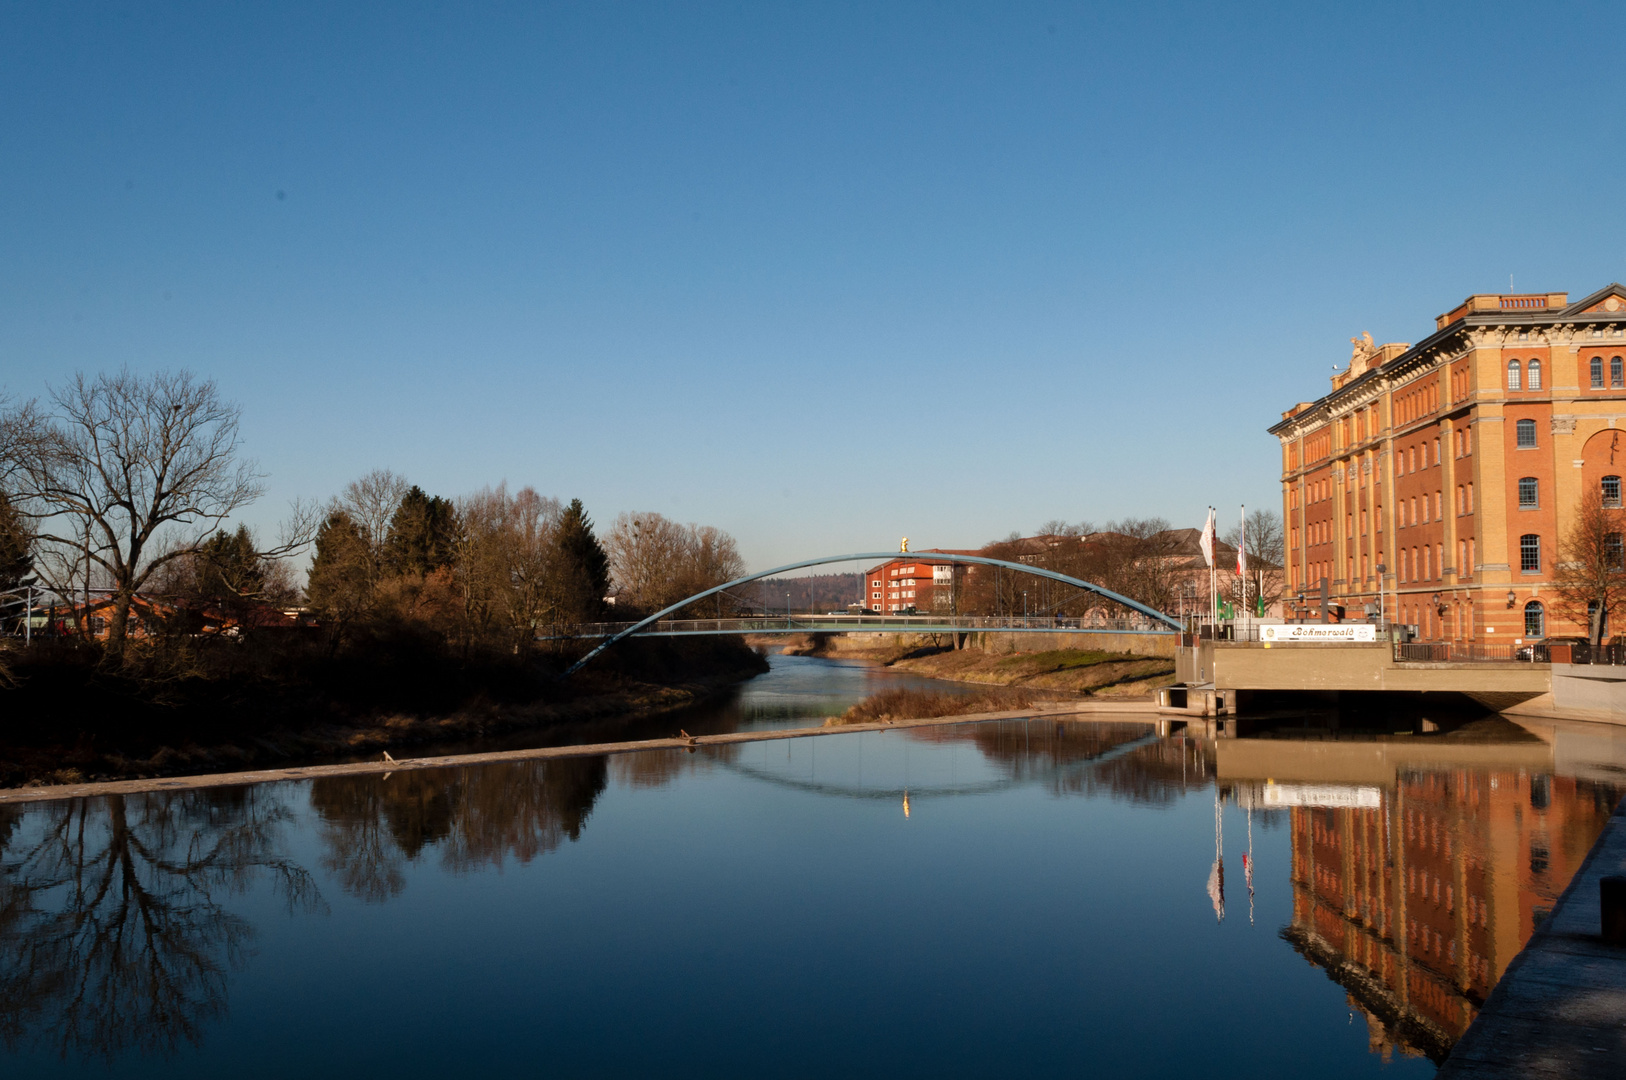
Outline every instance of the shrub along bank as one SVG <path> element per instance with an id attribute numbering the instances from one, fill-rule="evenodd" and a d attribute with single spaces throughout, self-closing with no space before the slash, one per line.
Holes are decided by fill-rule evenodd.
<path id="1" fill-rule="evenodd" d="M 592 723 L 597 731 L 695 704 L 767 669 L 765 660 L 737 638 L 694 638 L 625 642 L 567 681 L 559 677 L 582 650 L 457 653 L 433 635 L 403 633 L 373 638 L 335 655 L 318 640 L 270 635 L 250 643 L 208 639 L 127 656 L 123 664 L 109 665 L 100 649 L 71 641 L 15 651 L 10 657 L 11 683 L 0 691 L 0 786 L 219 771 L 275 762 L 332 760 L 399 746 L 473 738 L 518 729 L 560 729 L 556 736 L 569 742 L 571 730 Z"/>

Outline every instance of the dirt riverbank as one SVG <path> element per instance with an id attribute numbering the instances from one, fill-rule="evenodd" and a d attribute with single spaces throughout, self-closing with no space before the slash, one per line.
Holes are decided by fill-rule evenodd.
<path id="1" fill-rule="evenodd" d="M 661 649 L 681 656 L 626 657 L 619 670 L 583 673 L 567 684 L 539 678 L 532 694 L 509 692 L 497 697 L 476 687 L 454 704 L 443 701 L 417 709 L 397 703 L 370 709 L 303 686 L 214 682 L 156 701 L 150 688 L 60 665 L 0 694 L 9 707 L 0 719 L 0 788 L 135 779 L 270 766 L 378 759 L 387 748 L 479 744 L 479 740 L 523 731 L 541 741 L 591 741 L 647 735 L 646 722 L 723 697 L 738 684 L 766 670 L 765 659 L 748 649 L 706 649 Z"/>
<path id="2" fill-rule="evenodd" d="M 1174 681 L 1174 664 L 1170 659 L 1098 651 L 1069 649 L 1027 653 L 995 654 L 976 649 L 958 649 L 930 640 L 876 646 L 857 639 L 819 634 L 758 641 L 760 647 L 782 646 L 787 654 L 866 660 L 908 673 L 944 680 L 1046 691 L 1048 696 L 1132 700 L 1149 698 L 1157 689 Z"/>

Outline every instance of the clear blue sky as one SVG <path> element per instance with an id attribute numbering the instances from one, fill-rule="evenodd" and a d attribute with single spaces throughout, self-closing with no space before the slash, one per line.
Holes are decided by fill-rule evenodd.
<path id="1" fill-rule="evenodd" d="M 1354 334 L 1414 342 L 1470 291 L 1590 290 L 1626 276 L 1620 5 L 745 4 L 303 5 L 5 4 L 0 19 L 0 384 L 27 397 L 78 369 L 189 367 L 244 404 L 247 447 L 271 478 L 253 522 L 272 522 L 292 496 L 323 498 L 380 465 L 447 496 L 502 480 L 583 501 L 604 526 L 621 510 L 649 510 L 730 530 L 753 566 L 848 550 L 973 545 L 1045 522 L 1153 514 L 1194 526 L 1208 503 L 1278 506 L 1276 442 L 1263 431 L 1289 404 L 1321 395 Z"/>

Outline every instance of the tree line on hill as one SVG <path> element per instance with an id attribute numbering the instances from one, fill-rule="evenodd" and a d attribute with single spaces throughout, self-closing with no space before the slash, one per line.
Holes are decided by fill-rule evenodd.
<path id="1" fill-rule="evenodd" d="M 233 519 L 264 493 L 264 476 L 239 450 L 240 407 L 223 399 L 214 383 L 183 371 L 140 375 L 125 371 L 76 378 L 50 390 L 44 402 L 0 400 L 0 615 L 18 626 L 24 592 L 62 609 L 60 624 L 84 641 L 92 638 L 90 608 L 105 612 L 100 648 L 113 663 L 126 659 L 138 628 L 144 646 L 165 637 L 194 636 L 203 613 L 240 637 L 279 623 L 266 613 L 297 606 L 313 617 L 329 653 L 403 631 L 433 637 L 461 656 L 479 650 L 520 653 L 583 622 L 637 616 L 744 573 L 735 540 L 717 528 L 674 523 L 655 513 L 621 514 L 603 542 L 580 499 L 564 503 L 527 487 L 511 492 L 505 483 L 456 498 L 429 493 L 389 470 L 374 470 L 323 505 L 296 503 L 270 544 Z M 314 553 L 303 589 L 291 568 L 307 551 Z"/>

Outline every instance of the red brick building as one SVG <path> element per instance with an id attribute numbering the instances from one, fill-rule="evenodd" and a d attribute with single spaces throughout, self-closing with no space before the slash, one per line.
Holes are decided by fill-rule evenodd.
<path id="1" fill-rule="evenodd" d="M 965 568 L 950 561 L 931 558 L 935 554 L 977 554 L 972 551 L 949 549 L 932 549 L 921 552 L 901 554 L 892 560 L 865 572 L 865 607 L 883 614 L 918 613 L 954 613 L 956 582 L 963 580 Z"/>
<path id="2" fill-rule="evenodd" d="M 1280 439 L 1289 593 L 1316 594 L 1325 579 L 1331 598 L 1352 614 L 1380 607 L 1390 622 L 1416 625 L 1424 639 L 1516 643 L 1554 635 L 1587 633 L 1586 619 L 1562 612 L 1553 591 L 1560 548 L 1585 504 L 1592 502 L 1618 512 L 1626 460 L 1620 429 L 1626 418 L 1626 288 L 1615 283 L 1572 304 L 1565 293 L 1475 295 L 1436 319 L 1436 330 L 1415 345 L 1356 341 L 1349 368 L 1334 374 L 1329 395 L 1291 407 L 1270 431 Z"/>

